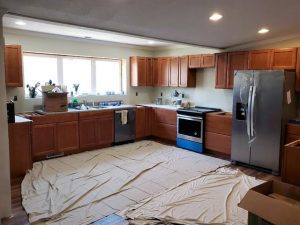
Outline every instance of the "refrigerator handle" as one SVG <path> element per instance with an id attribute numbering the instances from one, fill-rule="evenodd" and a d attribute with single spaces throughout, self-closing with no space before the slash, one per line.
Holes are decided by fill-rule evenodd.
<path id="1" fill-rule="evenodd" d="M 251 128 L 251 135 L 253 138 L 254 134 L 254 110 L 255 100 L 256 90 L 256 86 L 253 86 L 252 94 L 251 105 L 251 116 L 250 114 L 251 122 L 250 121 Z"/>
<path id="2" fill-rule="evenodd" d="M 247 127 L 247 133 L 250 140 L 251 134 L 251 124 L 250 126 L 251 120 L 251 107 L 252 93 L 253 87 L 251 86 L 250 85 L 248 98 L 247 111 L 247 121 L 246 119 Z"/>

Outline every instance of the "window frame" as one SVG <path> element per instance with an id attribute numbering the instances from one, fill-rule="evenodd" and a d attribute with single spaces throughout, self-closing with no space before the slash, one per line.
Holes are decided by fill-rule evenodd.
<path id="1" fill-rule="evenodd" d="M 27 55 L 31 56 L 30 55 L 34 56 L 39 55 L 42 57 L 53 57 L 57 58 L 57 83 L 60 85 L 64 85 L 63 82 L 63 59 L 66 58 L 76 58 L 87 59 L 91 60 L 91 92 L 86 94 L 87 93 L 84 93 L 78 96 L 84 96 L 88 95 L 101 96 L 106 96 L 108 95 L 104 94 L 97 93 L 96 88 L 96 61 L 110 61 L 119 62 L 120 70 L 120 82 L 121 82 L 120 86 L 121 88 L 120 93 L 114 94 L 117 95 L 126 95 L 126 72 L 124 68 L 126 65 L 124 64 L 125 60 L 117 58 L 101 57 L 86 56 L 78 55 L 65 54 L 47 53 L 41 52 L 23 51 L 23 53 L 22 57 L 26 56 Z M 24 87 L 25 97 L 29 98 L 28 97 L 28 93 L 27 93 L 25 88 Z M 72 90 L 68 90 L 69 94 Z M 37 98 L 41 98 L 41 96 L 37 96 Z"/>

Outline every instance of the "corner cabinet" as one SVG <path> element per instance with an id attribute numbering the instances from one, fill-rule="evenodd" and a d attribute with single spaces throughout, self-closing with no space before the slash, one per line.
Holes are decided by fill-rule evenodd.
<path id="1" fill-rule="evenodd" d="M 22 57 L 22 50 L 20 45 L 6 45 L 5 48 L 5 70 L 6 86 L 9 87 L 23 87 L 23 78 Z"/>
<path id="2" fill-rule="evenodd" d="M 34 160 L 38 160 L 47 158 L 51 158 L 53 156 L 74 153 L 78 152 L 79 148 L 78 118 L 78 113 L 57 113 L 59 114 L 44 115 L 32 116 L 31 118 L 33 122 L 32 125 L 32 156 Z"/>

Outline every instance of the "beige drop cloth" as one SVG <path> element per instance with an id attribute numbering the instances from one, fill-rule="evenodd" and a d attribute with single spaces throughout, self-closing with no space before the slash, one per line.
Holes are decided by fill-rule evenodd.
<path id="1" fill-rule="evenodd" d="M 163 224 L 159 222 L 181 224 L 216 224 L 247 225 L 247 211 L 240 208 L 237 205 L 249 189 L 263 182 L 244 174 L 237 170 L 233 170 L 228 168 L 220 168 L 215 172 L 195 178 L 176 187 L 163 192 L 142 201 L 138 204 L 129 207 L 119 214 L 131 220 L 130 224 L 146 225 L 155 224 Z"/>
<path id="2" fill-rule="evenodd" d="M 110 214 L 118 212 L 131 205 L 135 205 L 142 200 L 177 186 L 182 183 L 205 174 L 218 168 L 229 164 L 229 162 L 184 150 L 175 147 L 167 146 L 151 141 L 144 141 L 136 143 L 113 147 L 35 163 L 32 170 L 26 175 L 22 183 L 22 191 L 23 205 L 29 216 L 30 223 L 61 224 L 88 224 Z"/>

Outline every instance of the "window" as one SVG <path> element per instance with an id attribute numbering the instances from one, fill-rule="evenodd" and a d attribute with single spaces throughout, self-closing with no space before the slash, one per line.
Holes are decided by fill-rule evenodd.
<path id="1" fill-rule="evenodd" d="M 34 85 L 36 82 L 40 82 L 42 86 L 51 79 L 57 85 L 66 85 L 68 92 L 74 91 L 73 84 L 79 84 L 79 94 L 98 94 L 102 95 L 109 94 L 120 94 L 124 93 L 124 89 L 121 87 L 125 87 L 124 83 L 125 79 L 122 75 L 123 70 L 122 65 L 122 60 L 114 59 L 104 59 L 88 57 L 67 56 L 32 53 L 24 53 L 24 84 Z M 28 91 L 26 88 L 26 92 L 28 95 Z"/>
<path id="2" fill-rule="evenodd" d="M 36 55 L 29 54 L 24 57 L 24 81 L 25 87 L 28 83 L 30 86 L 34 86 L 38 81 L 42 84 L 49 81 L 50 78 L 54 83 L 57 83 L 58 79 L 57 66 L 57 57 Z"/>
<path id="3" fill-rule="evenodd" d="M 106 94 L 107 92 L 120 93 L 122 88 L 121 78 L 120 73 L 121 75 L 121 64 L 119 60 L 96 60 L 96 92 L 102 94 Z"/>

